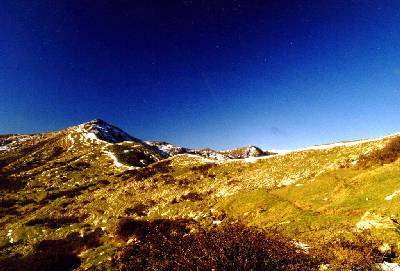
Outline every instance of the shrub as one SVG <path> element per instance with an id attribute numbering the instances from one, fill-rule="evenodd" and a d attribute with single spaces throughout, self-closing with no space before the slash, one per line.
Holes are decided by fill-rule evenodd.
<path id="1" fill-rule="evenodd" d="M 103 232 L 99 229 L 98 229 L 81 238 L 78 233 L 73 233 L 69 235 L 64 239 L 52 240 L 45 240 L 38 243 L 33 246 L 33 252 L 25 256 L 18 255 L 1 260 L 0 261 L 0 270 L 9 271 L 51 271 L 55 270 L 60 271 L 66 271 L 74 269 L 80 266 L 81 261 L 77 255 L 82 249 L 94 247 L 100 245 L 100 236 Z"/>
<path id="2" fill-rule="evenodd" d="M 174 220 L 160 219 L 152 221 L 148 221 L 138 220 L 127 218 L 123 218 L 118 221 L 116 227 L 115 234 L 120 238 L 125 240 L 132 236 L 135 236 L 140 239 L 147 238 L 154 235 L 155 233 L 168 236 L 169 235 L 177 233 L 183 234 L 188 233 L 187 225 L 191 224 L 189 220 Z"/>
<path id="3" fill-rule="evenodd" d="M 78 161 L 80 162 L 76 162 L 74 165 L 76 168 L 80 170 L 88 168 L 91 166 L 90 163 L 82 161 Z"/>
<path id="4" fill-rule="evenodd" d="M 126 208 L 124 212 L 126 213 L 124 214 L 130 215 L 135 214 L 139 216 L 146 216 L 148 212 L 148 206 L 144 204 L 140 203 L 139 203 L 134 206 L 135 207 Z"/>
<path id="5" fill-rule="evenodd" d="M 175 184 L 177 180 L 170 174 L 162 174 L 159 178 L 159 180 L 161 180 L 166 184 Z"/>
<path id="6" fill-rule="evenodd" d="M 182 200 L 197 201 L 201 201 L 202 199 L 202 198 L 201 194 L 194 192 L 189 192 L 188 194 L 180 196 Z"/>
<path id="7" fill-rule="evenodd" d="M 64 151 L 64 150 L 61 146 L 57 146 L 52 149 L 51 157 L 54 158 L 60 156 Z"/>
<path id="8" fill-rule="evenodd" d="M 304 252 L 298 250 L 291 242 L 275 232 L 268 232 L 238 224 L 217 227 L 210 230 L 199 228 L 196 233 L 189 233 L 184 221 L 158 221 L 148 222 L 128 220 L 123 220 L 123 235 L 135 233 L 142 242 L 127 245 L 120 249 L 114 257 L 113 264 L 117 270 L 221 270 L 318 270 L 319 261 Z M 137 235 L 138 232 L 145 233 Z"/>
<path id="9" fill-rule="evenodd" d="M 183 179 L 179 179 L 177 183 L 179 186 L 184 186 L 182 187 L 186 186 L 189 186 L 191 182 L 190 179 L 185 178 Z"/>
<path id="10" fill-rule="evenodd" d="M 73 164 L 71 164 L 65 165 L 64 170 L 67 171 L 81 171 L 81 170 L 89 168 L 91 166 L 90 163 L 84 162 L 85 161 L 80 161 Z"/>
<path id="11" fill-rule="evenodd" d="M 212 163 L 209 163 L 201 165 L 191 167 L 191 171 L 196 171 L 202 173 L 208 172 L 211 169 L 217 166 L 215 165 L 217 164 Z"/>
<path id="12" fill-rule="evenodd" d="M 82 194 L 83 193 L 87 190 L 95 186 L 95 184 L 91 183 L 89 183 L 81 186 L 66 190 L 57 191 L 52 193 L 49 193 L 42 201 L 42 202 L 46 202 L 54 200 L 61 197 L 72 198 L 74 198 Z"/>
<path id="13" fill-rule="evenodd" d="M 352 235 L 351 239 L 348 238 L 340 237 L 328 244 L 323 245 L 317 253 L 319 257 L 330 263 L 330 270 L 334 271 L 345 270 L 363 271 L 374 270 L 375 263 L 383 262 L 383 256 L 379 250 L 379 246 L 381 243 L 376 240 L 370 235 L 366 233 Z"/>
<path id="14" fill-rule="evenodd" d="M 63 227 L 61 226 L 77 223 L 81 222 L 79 221 L 81 220 L 77 217 L 73 217 L 69 216 L 70 217 L 59 217 L 55 218 L 50 217 L 42 218 L 36 218 L 31 220 L 26 223 L 27 226 L 30 226 L 41 225 L 48 228 L 53 229 Z"/>
<path id="15" fill-rule="evenodd" d="M 163 160 L 161 161 L 156 163 L 150 166 L 152 169 L 159 173 L 167 173 L 171 171 L 171 160 Z"/>
<path id="16" fill-rule="evenodd" d="M 125 240 L 132 236 L 136 236 L 137 242 L 132 243 L 122 246 L 113 257 L 112 264 L 115 270 L 125 271 L 130 270 L 262 270 L 266 271 L 293 270 L 319 270 L 321 264 L 329 264 L 329 270 L 374 270 L 375 264 L 383 261 L 383 257 L 378 248 L 380 244 L 369 234 L 354 234 L 351 239 L 342 237 L 321 245 L 316 244 L 307 251 L 300 249 L 292 240 L 285 237 L 279 232 L 275 230 L 264 230 L 245 226 L 239 223 L 221 225 L 213 228 L 204 228 L 190 220 L 167 220 L 141 221 L 130 219 L 122 219 L 118 225 L 117 235 Z"/>
<path id="17" fill-rule="evenodd" d="M 147 167 L 146 167 L 139 170 L 140 169 L 127 170 L 117 175 L 117 177 L 119 177 L 123 180 L 127 180 L 132 178 L 136 180 L 137 181 L 142 181 L 155 175 L 156 173 L 155 171 L 150 169 Z"/>
<path id="18" fill-rule="evenodd" d="M 52 252 L 50 249 L 45 251 L 37 251 L 33 254 L 23 257 L 13 257 L 5 259 L 0 262 L 0 269 L 4 271 L 51 271 L 55 270 L 60 271 L 68 271 L 79 267 L 81 262 L 78 256 L 70 253 L 62 252 Z"/>
<path id="19" fill-rule="evenodd" d="M 391 163 L 395 161 L 399 158 L 400 154 L 400 136 L 397 136 L 390 140 L 385 147 L 379 150 L 372 151 L 371 153 L 365 155 L 361 155 L 357 164 L 358 168 L 362 168 L 365 169 L 375 165 L 381 165 Z"/>
<path id="20" fill-rule="evenodd" d="M 0 201 L 0 208 L 9 208 L 14 206 L 19 201 L 15 199 L 7 199 L 1 198 Z"/>
<path id="21" fill-rule="evenodd" d="M 5 174 L 1 174 L 1 171 L 0 173 L 0 190 L 12 191 L 16 191 L 21 189 L 25 186 L 26 182 L 27 181 L 22 180 L 19 178 L 9 176 Z M 1 169 L 1 164 L 0 167 Z"/>
<path id="22" fill-rule="evenodd" d="M 163 160 L 163 161 L 158 162 L 145 167 L 139 169 L 127 170 L 115 176 L 122 178 L 120 179 L 124 180 L 127 180 L 132 178 L 137 181 L 142 181 L 152 177 L 155 175 L 159 173 L 166 173 L 170 172 L 171 168 L 170 167 L 171 161 L 167 160 Z"/>
<path id="23" fill-rule="evenodd" d="M 109 185 L 111 182 L 107 180 L 103 179 L 101 179 L 97 181 L 99 184 L 104 185 Z"/>

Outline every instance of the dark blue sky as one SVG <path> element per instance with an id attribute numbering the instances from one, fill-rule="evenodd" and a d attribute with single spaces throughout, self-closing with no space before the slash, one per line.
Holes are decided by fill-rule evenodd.
<path id="1" fill-rule="evenodd" d="M 101 118 L 120 127 L 136 137 L 144 139 L 159 139 L 190 147 L 210 147 L 221 149 L 253 144 L 266 148 L 285 149 L 340 140 L 378 136 L 400 130 L 400 3 L 396 1 L 244 1 L 84 1 L 15 1 L 0 1 L 0 133 L 27 133 L 59 129 L 95 118 Z"/>

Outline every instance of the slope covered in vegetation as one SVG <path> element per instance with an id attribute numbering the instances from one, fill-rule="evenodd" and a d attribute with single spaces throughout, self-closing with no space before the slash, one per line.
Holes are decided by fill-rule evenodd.
<path id="1" fill-rule="evenodd" d="M 231 269 L 234 264 L 244 270 L 316 270 L 327 267 L 331 270 L 371 270 L 384 261 L 396 261 L 399 244 L 400 185 L 399 136 L 389 136 L 378 139 L 321 146 L 281 154 L 221 160 L 212 156 L 189 153 L 167 155 L 155 146 L 132 137 L 115 127 L 97 121 L 56 132 L 32 135 L 9 135 L 0 137 L 0 264 L 1 270 L 63 270 L 111 270 L 115 267 L 120 270 L 154 269 L 161 270 L 179 269 L 190 270 L 198 266 L 202 269 Z"/>

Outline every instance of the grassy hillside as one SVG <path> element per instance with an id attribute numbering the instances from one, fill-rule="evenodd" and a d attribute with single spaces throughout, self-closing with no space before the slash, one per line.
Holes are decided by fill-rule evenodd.
<path id="1" fill-rule="evenodd" d="M 289 255 L 298 251 L 298 257 L 310 271 L 328 264 L 332 270 L 353 269 L 362 262 L 370 267 L 384 259 L 395 260 L 399 245 L 400 185 L 399 137 L 390 137 L 368 141 L 352 142 L 256 158 L 219 161 L 195 155 L 180 154 L 166 159 L 153 149 L 138 141 L 111 143 L 78 133 L 72 128 L 58 132 L 26 136 L 2 136 L 8 150 L 0 151 L 0 266 L 5 270 L 11 270 L 15 262 L 26 263 L 25 270 L 46 270 L 41 259 L 57 252 L 61 256 L 46 265 L 69 269 L 111 269 L 112 264 L 120 266 L 120 270 L 129 270 L 125 262 L 133 264 L 129 253 L 140 251 L 140 261 L 159 255 L 143 244 L 146 240 L 151 243 L 161 233 L 167 246 L 181 246 L 189 250 L 195 249 L 187 244 L 199 243 L 208 252 L 198 257 L 210 257 L 212 251 L 221 250 L 222 255 L 232 255 L 231 261 L 259 261 L 251 258 L 259 252 L 243 246 L 247 254 L 233 253 L 238 243 L 227 243 L 228 247 L 223 249 L 204 242 L 208 238 L 220 246 L 230 238 L 240 240 L 248 230 L 256 236 L 261 233 L 272 245 L 281 244 Z M 299 262 L 283 262 L 275 249 L 263 256 L 278 261 L 283 269 L 298 268 Z M 165 264 L 165 270 L 182 260 L 177 258 L 175 263 L 154 262 L 154 266 Z M 230 227 L 238 231 L 236 237 L 227 237 Z M 189 267 L 194 258 L 188 258 L 182 266 Z M 225 262 L 221 259 L 215 259 L 215 265 Z M 146 236 L 139 234 L 146 228 Z M 266 251 L 260 243 L 259 251 Z M 250 269 L 250 265 L 244 265 L 243 269 Z M 173 257 L 169 254 L 161 257 Z M 304 244 L 299 247 L 293 244 Z"/>

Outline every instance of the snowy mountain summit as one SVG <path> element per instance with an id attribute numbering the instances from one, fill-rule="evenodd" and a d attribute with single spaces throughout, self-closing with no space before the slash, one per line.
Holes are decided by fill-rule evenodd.
<path id="1" fill-rule="evenodd" d="M 74 127 L 76 131 L 85 134 L 85 137 L 89 139 L 96 140 L 96 139 L 110 143 L 119 143 L 125 141 L 130 141 L 141 142 L 141 140 L 133 137 L 119 128 L 108 123 L 103 120 L 99 119 L 94 119 L 94 120 L 84 123 Z"/>

